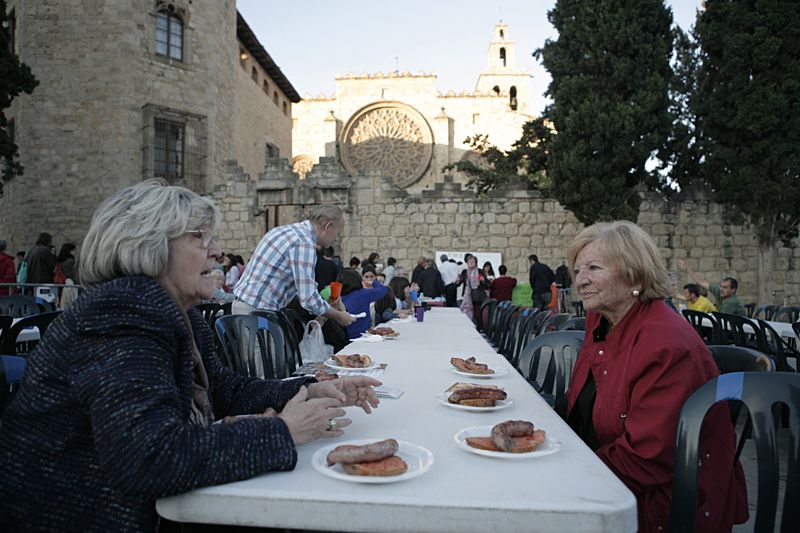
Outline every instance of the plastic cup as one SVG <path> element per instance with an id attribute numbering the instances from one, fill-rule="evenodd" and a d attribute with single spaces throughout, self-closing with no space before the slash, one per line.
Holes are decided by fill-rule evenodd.
<path id="1" fill-rule="evenodd" d="M 342 288 L 342 283 L 338 282 L 330 282 L 330 300 L 337 300 L 340 296 Z"/>
<path id="2" fill-rule="evenodd" d="M 415 308 L 416 318 L 417 322 L 423 322 L 424 320 L 424 315 L 425 311 L 424 307 L 420 306 Z"/>

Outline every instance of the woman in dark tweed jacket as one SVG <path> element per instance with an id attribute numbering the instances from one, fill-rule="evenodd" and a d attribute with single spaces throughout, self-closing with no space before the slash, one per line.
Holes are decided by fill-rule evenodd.
<path id="1" fill-rule="evenodd" d="M 82 248 L 82 282 L 93 287 L 55 321 L 29 359 L 23 384 L 4 416 L 0 433 L 0 531 L 153 531 L 158 522 L 154 506 L 155 499 L 205 486 L 241 480 L 269 471 L 293 470 L 297 459 L 295 446 L 322 437 L 337 437 L 349 422 L 342 407 L 356 404 L 368 412 L 379 403 L 372 387 L 380 382 L 369 378 L 344 378 L 333 382 L 309 383 L 305 380 L 269 381 L 239 376 L 222 367 L 214 352 L 212 333 L 193 305 L 212 294 L 214 281 L 202 274 L 215 266 L 220 251 L 212 235 L 219 222 L 219 210 L 208 200 L 185 189 L 150 180 L 125 189 L 105 201 L 96 211 Z M 210 425 L 215 418 L 244 414 L 259 414 L 230 423 Z"/>

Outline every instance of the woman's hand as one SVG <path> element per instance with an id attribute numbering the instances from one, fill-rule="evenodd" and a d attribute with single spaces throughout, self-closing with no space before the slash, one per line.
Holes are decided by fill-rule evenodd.
<path id="1" fill-rule="evenodd" d="M 309 387 L 309 398 L 334 398 L 341 401 L 341 405 L 348 406 L 356 406 L 360 407 L 368 414 L 372 412 L 372 408 L 376 408 L 379 403 L 379 399 L 373 387 L 379 386 L 383 383 L 370 377 L 354 377 L 343 377 L 335 380 L 311 384 Z"/>
<path id="2" fill-rule="evenodd" d="M 346 427 L 352 423 L 350 419 L 342 418 L 346 413 L 342 407 L 341 399 L 329 397 L 309 398 L 308 390 L 304 385 L 293 398 L 287 402 L 283 410 L 278 416 L 286 423 L 295 444 L 301 444 L 325 437 L 337 437 L 343 434 L 340 428 Z M 335 420 L 335 428 L 331 429 L 332 420 Z"/>

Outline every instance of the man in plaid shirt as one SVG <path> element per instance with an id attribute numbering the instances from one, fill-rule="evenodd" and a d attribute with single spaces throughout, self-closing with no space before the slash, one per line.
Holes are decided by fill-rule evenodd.
<path id="1" fill-rule="evenodd" d="M 286 307 L 295 297 L 299 299 L 301 306 L 315 316 L 325 316 L 334 320 L 343 326 L 349 325 L 354 319 L 350 314 L 332 307 L 320 296 L 315 279 L 316 246 L 325 247 L 332 245 L 344 227 L 344 216 L 337 206 L 325 204 L 313 207 L 309 212 L 309 218 L 304 221 L 274 228 L 263 237 L 233 291 L 235 296 L 232 312 L 236 314 L 248 314 L 255 310 L 277 311 Z"/>

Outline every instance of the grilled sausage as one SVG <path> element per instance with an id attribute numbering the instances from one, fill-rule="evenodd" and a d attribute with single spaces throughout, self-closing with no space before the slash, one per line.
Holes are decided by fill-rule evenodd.
<path id="1" fill-rule="evenodd" d="M 451 403 L 458 403 L 464 400 L 479 399 L 504 400 L 507 398 L 507 394 L 501 389 L 477 387 L 469 387 L 471 388 L 459 389 L 453 392 L 447 400 Z"/>
<path id="2" fill-rule="evenodd" d="M 342 445 L 335 448 L 327 455 L 327 462 L 329 466 L 337 463 L 348 464 L 378 461 L 394 455 L 399 449 L 399 443 L 394 439 L 388 439 L 363 446 L 349 445 Z"/>
<path id="3" fill-rule="evenodd" d="M 491 431 L 491 437 L 492 441 L 499 450 L 509 452 L 514 448 L 514 437 L 521 437 L 534 434 L 534 424 L 528 421 L 510 420 L 498 424 L 493 427 Z"/>

